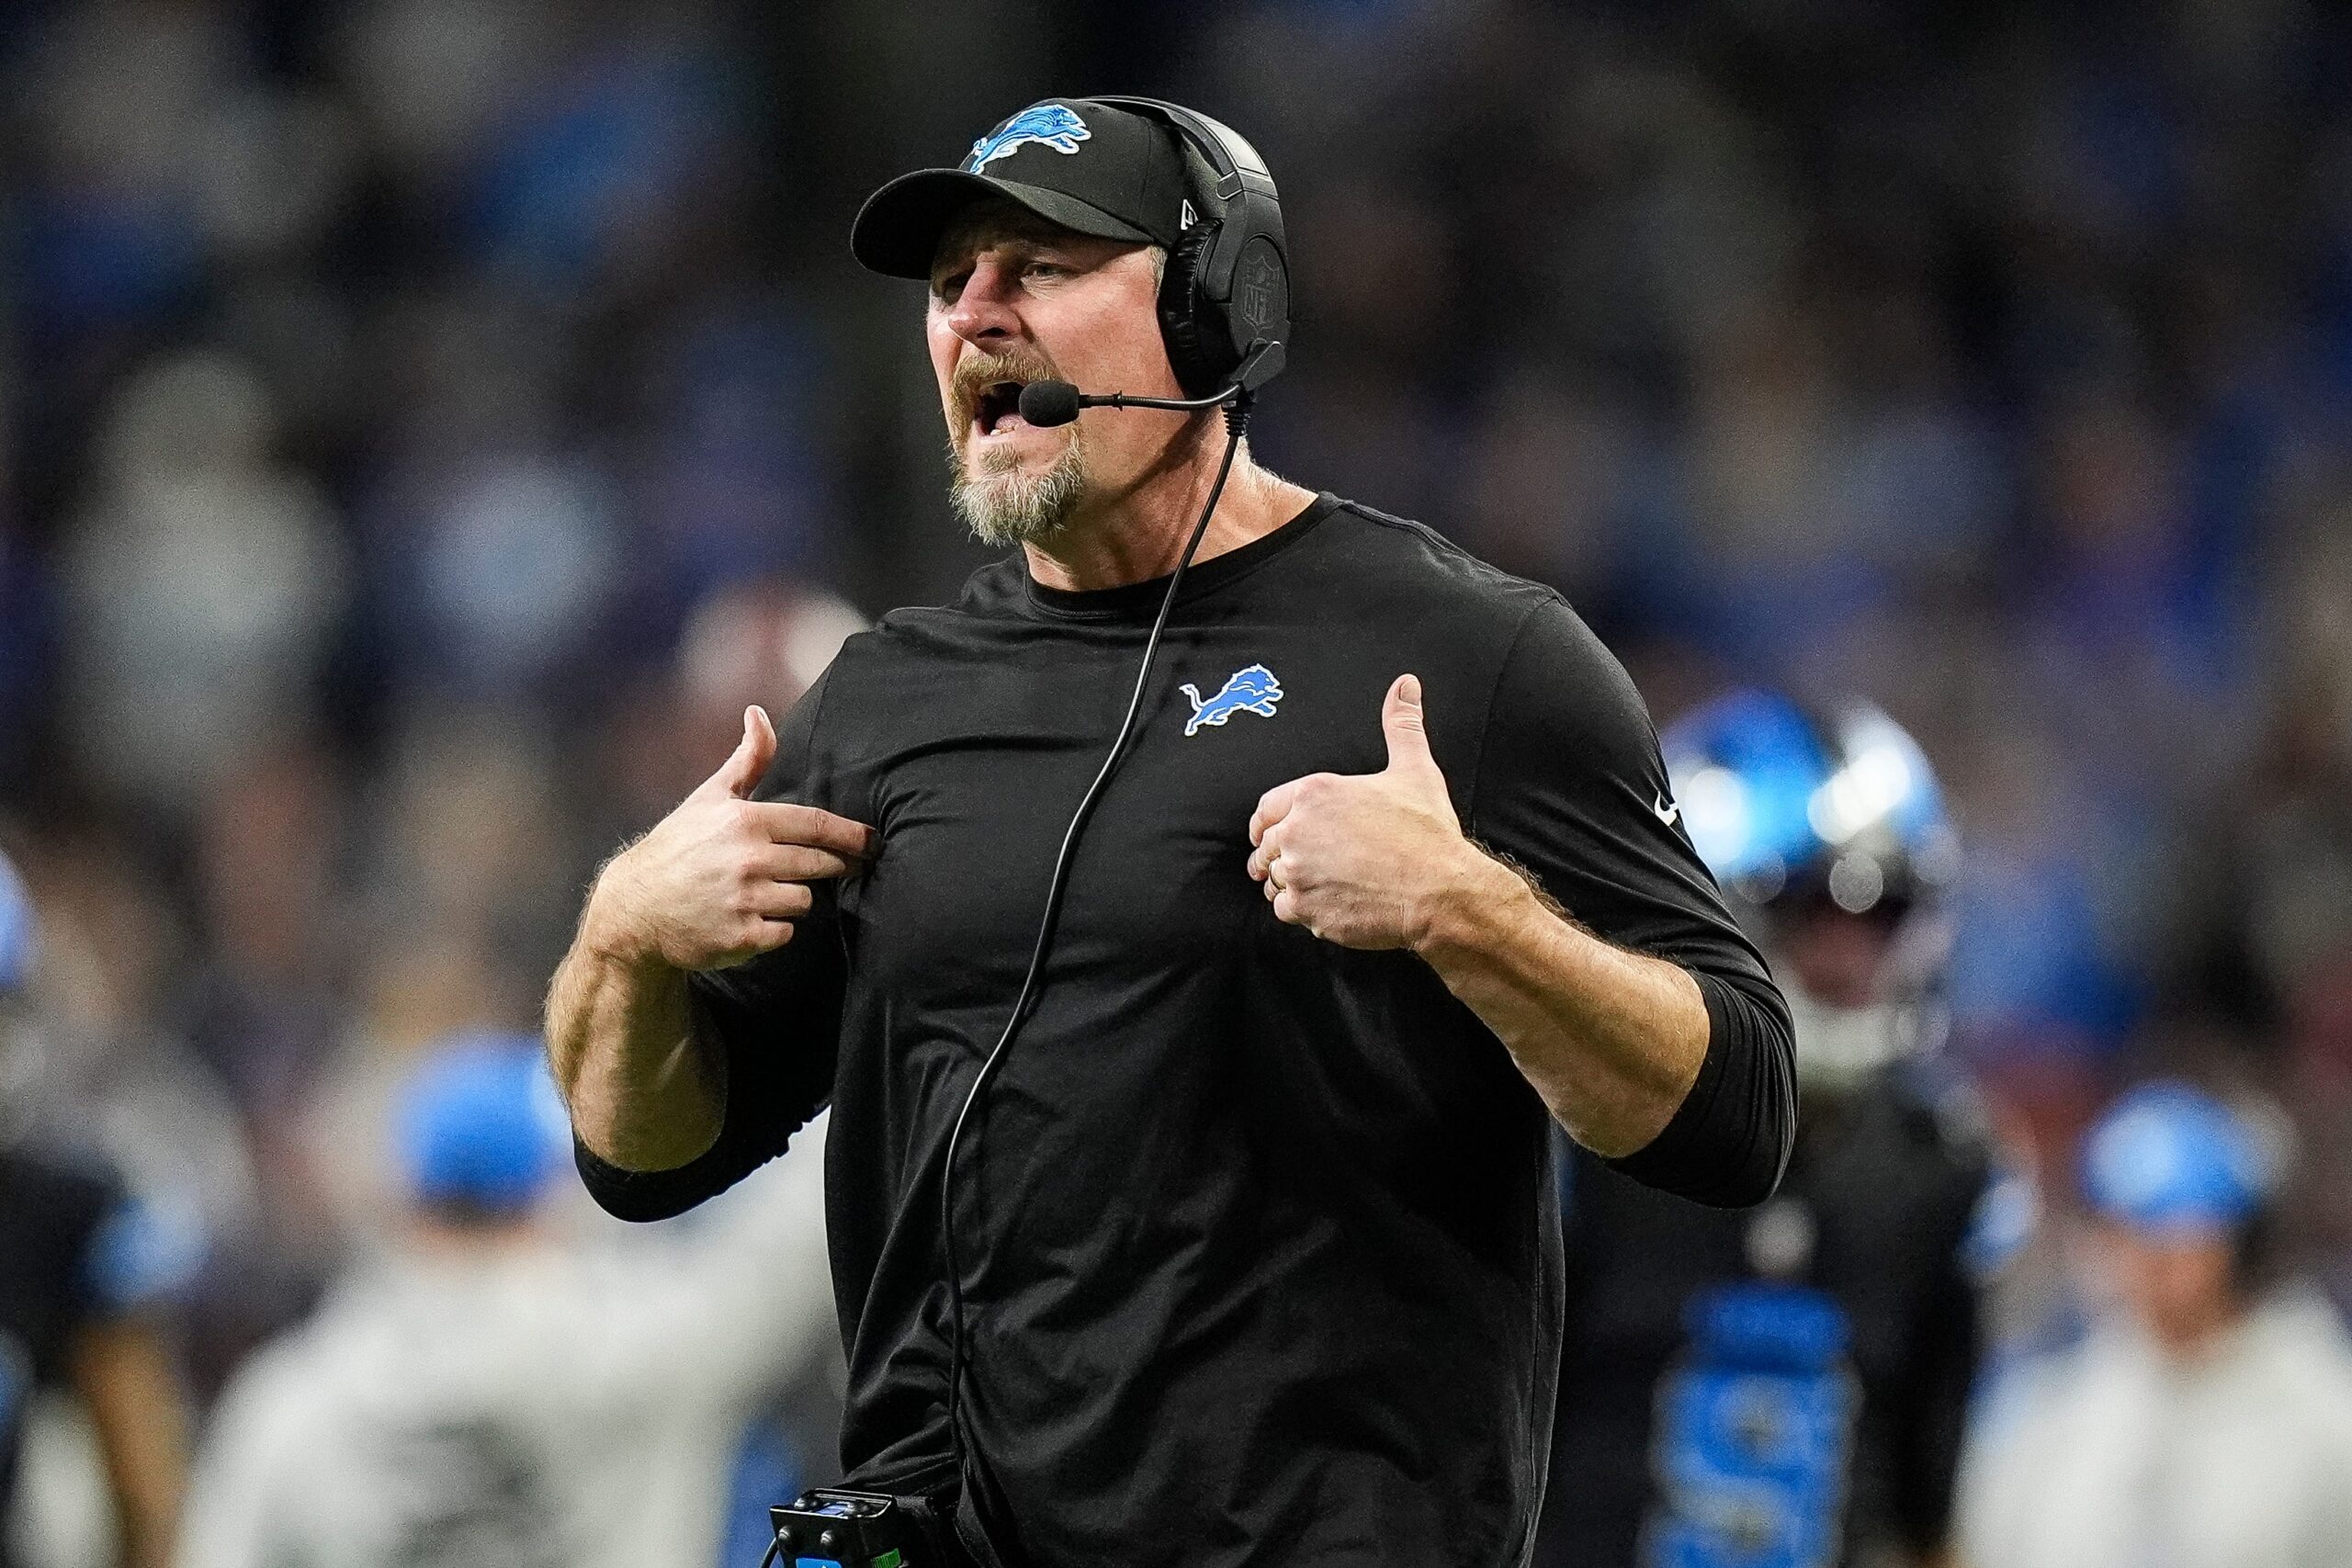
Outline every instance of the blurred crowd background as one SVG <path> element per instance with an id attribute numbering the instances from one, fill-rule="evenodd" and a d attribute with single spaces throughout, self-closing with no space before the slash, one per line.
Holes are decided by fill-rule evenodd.
<path id="1" fill-rule="evenodd" d="M 1298 269 L 1298 340 L 1252 441 L 1282 474 L 1426 521 L 1508 569 L 1558 585 L 1629 664 L 1661 723 L 1735 682 L 1871 697 L 1914 732 L 1941 772 L 1965 840 L 1951 1038 L 2064 1223 L 2069 1143 L 2116 1083 L 2156 1069 L 2277 1096 L 2301 1138 L 2292 1234 L 2311 1269 L 2352 1285 L 2352 15 L 2310 0 L 2182 0 L 2158 6 L 1944 0 L 1289 0 L 638 6 L 571 0 L 19 0 L 0 9 L 0 829 L 48 919 L 49 1069 L 208 1240 L 178 1321 L 199 1407 L 269 1334 L 300 1320 L 385 1211 L 370 1122 L 408 1053 L 458 1028 L 527 1030 L 593 867 L 728 753 L 744 701 L 784 708 L 863 615 L 946 595 L 980 558 L 950 517 L 915 289 L 858 273 L 844 240 L 857 200 L 892 172 L 951 161 L 1012 107 L 1049 92 L 1172 96 L 1240 127 L 1278 173 Z"/>

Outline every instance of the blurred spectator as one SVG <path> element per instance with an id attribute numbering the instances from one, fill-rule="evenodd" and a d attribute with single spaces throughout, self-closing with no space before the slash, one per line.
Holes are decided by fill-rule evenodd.
<path id="1" fill-rule="evenodd" d="M 79 759 L 89 777 L 143 808 L 171 807 L 219 779 L 234 759 L 303 705 L 348 585 L 343 547 L 313 485 L 277 463 L 268 393 L 242 364 L 200 354 L 157 365 L 131 380 L 112 410 L 102 446 L 96 498 L 65 564 L 73 617 L 72 715 Z"/>
<path id="2" fill-rule="evenodd" d="M 91 1145 L 68 1139 L 36 1095 L 27 1059 L 35 1047 L 28 994 L 36 940 L 31 902 L 11 863 L 0 855 L 0 1563 L 13 1563 L 28 1530 L 18 1495 L 21 1450 L 37 1396 L 66 1390 L 83 1404 L 108 1483 L 120 1562 L 127 1568 L 164 1562 L 180 1506 L 188 1418 L 186 1399 L 153 1310 L 184 1282 L 195 1259 L 186 1234 L 137 1198 L 120 1173 Z"/>
<path id="3" fill-rule="evenodd" d="M 2086 1343 L 2051 1361 L 2018 1371 L 1979 1431 L 1968 1489 L 1965 1535 L 1972 1562 L 2014 1568 L 2121 1568 L 2155 1562 L 2185 1568 L 2313 1568 L 2352 1558 L 2352 1339 L 2317 1295 L 2278 1277 L 2279 1151 L 2245 1114 L 2183 1083 L 2156 1083 L 2122 1097 L 2093 1126 L 2082 1152 L 2082 1185 L 2097 1219 L 2095 1264 L 2111 1300 Z"/>
<path id="4" fill-rule="evenodd" d="M 560 672 L 583 659 L 618 586 L 624 532 L 618 497 L 597 451 L 563 431 L 557 408 L 560 341 L 531 331 L 527 301 L 495 295 L 461 303 L 435 300 L 402 314 L 407 339 L 385 345 L 409 381 L 379 467 L 368 481 L 359 513 L 368 546 L 371 618 L 380 636 L 381 676 L 399 695 L 446 702 L 514 703 L 550 698 Z"/>
<path id="5" fill-rule="evenodd" d="M 209 950 L 194 963 L 185 1022 L 194 1049 L 210 1065 L 257 1126 L 282 1113 L 304 1087 L 336 1024 L 337 988 L 352 929 L 336 888 L 342 867 L 344 816 L 332 761 L 314 744 L 287 737 L 233 760 L 213 789 L 204 792 L 196 831 L 198 897 Z"/>
<path id="6" fill-rule="evenodd" d="M 256 1356 L 227 1390 L 197 1469 L 178 1560 L 188 1568 L 260 1568 L 293 1561 L 403 1568 L 595 1564 L 707 1568 L 717 1548 L 731 1455 L 756 1402 L 826 1338 L 832 1323 L 822 1225 L 820 1139 L 694 1230 L 604 1248 L 564 1244 L 549 1220 L 550 1187 L 568 1166 L 564 1122 L 535 1037 L 467 1035 L 431 1050 L 410 1077 L 399 1101 L 395 1139 L 408 1208 L 398 1242 L 342 1281 L 313 1321 Z"/>

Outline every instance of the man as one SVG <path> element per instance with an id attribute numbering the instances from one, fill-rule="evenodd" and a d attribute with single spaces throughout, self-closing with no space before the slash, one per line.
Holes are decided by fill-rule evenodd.
<path id="1" fill-rule="evenodd" d="M 2082 1155 L 2083 1189 L 2096 1220 L 2096 1258 L 2113 1307 L 2078 1347 L 2025 1371 L 1996 1398 L 1972 1449 L 1962 1501 L 1969 1561 L 2016 1568 L 2315 1568 L 2352 1562 L 2352 1349 L 2340 1321 L 2317 1291 L 2280 1280 L 2274 1248 L 2279 1158 L 2248 1119 L 2213 1097 L 2181 1083 L 2153 1083 L 2123 1096 L 2092 1127 Z"/>
<path id="2" fill-rule="evenodd" d="M 184 1235 L 133 1196 L 119 1172 L 94 1150 L 60 1142 L 36 1112 L 31 1083 L 35 1048 L 30 986 L 35 948 L 34 911 L 23 884 L 6 856 L 0 856 L 0 1568 L 11 1568 L 19 1453 L 31 1401 L 40 1392 L 62 1389 L 80 1400 L 89 1416 L 115 1512 L 119 1560 L 128 1568 L 160 1564 L 168 1550 L 183 1484 L 187 1404 L 154 1312 L 185 1281 L 196 1258 Z"/>
<path id="3" fill-rule="evenodd" d="M 1704 1210 L 1640 1187 L 1587 1157 L 1573 1161 L 1567 1181 L 1568 1303 L 1552 1485 L 1539 1561 L 1547 1568 L 1803 1568 L 1945 1562 L 1951 1489 L 1977 1352 L 1977 1292 L 1990 1253 L 2020 1241 L 2033 1204 L 2023 1183 L 1996 1184 L 1973 1100 L 1935 1071 L 1936 999 L 1946 947 L 1943 897 L 1956 858 L 1934 775 L 1910 736 L 1867 703 L 1815 717 L 1781 694 L 1749 691 L 1718 698 L 1668 730 L 1663 747 L 1688 829 L 1783 976 L 1794 1018 L 1801 1127 L 1781 1193 L 1748 1216 Z"/>
<path id="4" fill-rule="evenodd" d="M 772 1156 L 820 1103 L 833 1107 L 828 1194 L 836 1291 L 852 1368 L 842 1455 L 853 1486 L 931 1498 L 954 1522 L 932 1557 L 1038 1566 L 1523 1562 L 1540 1496 L 1559 1308 L 1550 1118 L 1629 1173 L 1721 1203 L 1768 1194 L 1786 1150 L 1792 1103 L 1784 1006 L 1679 830 L 1645 713 L 1623 671 L 1555 594 L 1478 564 L 1428 529 L 1286 483 L 1239 453 L 1168 623 L 1166 668 L 1142 689 L 1129 748 L 1069 860 L 1056 919 L 1039 931 L 1059 845 L 1121 723 L 1155 614 L 1227 451 L 1211 415 L 1098 410 L 1060 429 L 1029 424 L 1016 394 L 1036 379 L 1166 398 L 1217 390 L 1179 378 L 1162 324 L 1228 207 L 1199 171 L 1204 143 L 1161 113 L 1075 98 L 1032 107 L 977 143 L 965 169 L 909 175 L 868 201 L 852 240 L 866 265 L 930 283 L 925 333 L 945 418 L 955 500 L 982 538 L 1019 552 L 975 575 L 954 607 L 899 612 L 852 640 L 775 738 L 757 709 L 721 771 L 600 874 L 549 997 L 548 1032 L 592 1190 L 619 1214 L 674 1213 Z M 1041 947 L 1043 981 L 985 1095 L 970 1091 Z M 968 1097 L 969 1122 L 943 1205 L 943 1166 Z"/>
<path id="5" fill-rule="evenodd" d="M 820 1340 L 825 1314 L 819 1139 L 737 1196 L 697 1232 L 616 1251 L 562 1241 L 546 1218 L 552 1180 L 563 1168 L 563 1120 L 534 1039 L 475 1034 L 437 1045 L 401 1089 L 396 1139 L 408 1209 L 397 1247 L 337 1287 L 315 1318 L 256 1355 L 228 1386 L 199 1458 L 177 1561 L 187 1568 L 269 1568 L 292 1562 L 353 1568 L 705 1568 L 715 1560 L 731 1452 L 756 1400 Z"/>

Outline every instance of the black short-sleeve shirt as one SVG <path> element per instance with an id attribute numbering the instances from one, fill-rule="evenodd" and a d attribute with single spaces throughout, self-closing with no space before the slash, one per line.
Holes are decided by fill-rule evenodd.
<path id="1" fill-rule="evenodd" d="M 955 1195 L 970 1348 L 965 1416 L 994 1540 L 1012 1560 L 1046 1564 L 1492 1565 L 1522 1560 L 1543 1487 L 1562 1298 L 1559 1225 L 1547 1112 L 1498 1040 L 1410 953 L 1348 951 L 1278 921 L 1246 870 L 1248 818 L 1264 790 L 1307 773 L 1382 769 L 1381 699 L 1399 672 L 1420 676 L 1430 739 L 1467 832 L 1525 866 L 1592 931 L 1688 966 L 1704 992 L 1714 1032 L 1702 1077 L 1666 1134 L 1620 1168 L 1713 1201 L 1754 1201 L 1771 1188 L 1790 1136 L 1786 1010 L 1679 828 L 1647 716 L 1624 672 L 1556 594 L 1482 564 L 1430 530 L 1326 495 L 1285 525 L 1189 573 L 1128 752 L 1077 852 L 1041 997 L 967 1132 Z M 843 1458 L 854 1479 L 881 1485 L 935 1472 L 945 1460 L 946 1294 L 938 1231 L 940 1167 L 950 1126 L 1021 986 L 1062 831 L 1117 728 L 1164 581 L 1082 594 L 1038 585 L 1017 557 L 977 572 L 955 606 L 897 612 L 851 642 L 788 719 L 763 795 L 814 804 L 876 827 L 881 849 L 777 953 L 694 981 L 698 1023 L 726 1048 L 729 1115 L 718 1146 L 683 1170 L 630 1176 L 581 1153 L 589 1185 L 617 1213 L 670 1213 L 741 1177 L 830 1099 L 828 1208 L 837 1299 L 851 1367 Z"/>

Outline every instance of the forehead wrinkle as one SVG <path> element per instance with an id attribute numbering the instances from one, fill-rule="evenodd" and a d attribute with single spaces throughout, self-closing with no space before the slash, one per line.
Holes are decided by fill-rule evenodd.
<path id="1" fill-rule="evenodd" d="M 933 268 L 934 278 L 944 269 L 993 246 L 1007 244 L 1044 244 L 1067 249 L 1103 246 L 1111 255 L 1144 246 L 1082 233 L 1043 218 L 1004 197 L 990 197 L 972 203 L 947 226 L 935 250 Z"/>
<path id="2" fill-rule="evenodd" d="M 1011 242 L 1035 243 L 1070 233 L 1002 197 L 993 197 L 976 202 L 956 216 L 944 231 L 934 253 L 933 274 L 989 247 Z"/>

